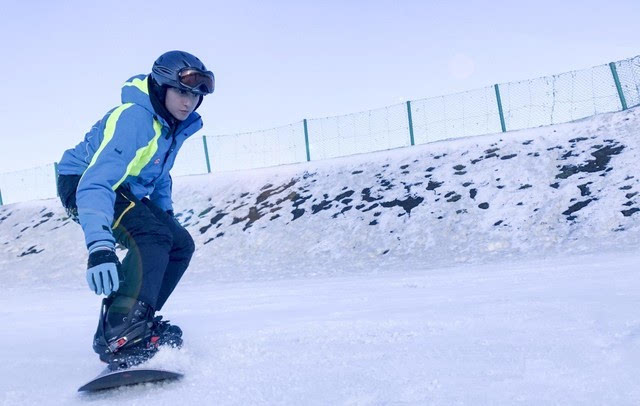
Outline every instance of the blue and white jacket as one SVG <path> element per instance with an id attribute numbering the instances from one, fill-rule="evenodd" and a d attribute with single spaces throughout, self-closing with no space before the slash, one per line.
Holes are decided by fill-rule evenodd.
<path id="1" fill-rule="evenodd" d="M 173 166 L 178 151 L 186 139 L 202 128 L 202 118 L 194 112 L 178 125 L 173 134 L 168 123 L 155 112 L 150 99 L 146 75 L 137 75 L 128 80 L 122 87 L 122 105 L 111 110 L 91 128 L 81 143 L 65 152 L 58 166 L 59 175 L 82 175 L 76 194 L 79 220 L 84 232 L 87 247 L 98 241 L 115 241 L 111 229 L 114 219 L 115 190 L 121 186 L 127 187 L 138 199 L 148 196 L 152 202 L 164 210 L 172 210 L 172 181 L 169 172 Z"/>

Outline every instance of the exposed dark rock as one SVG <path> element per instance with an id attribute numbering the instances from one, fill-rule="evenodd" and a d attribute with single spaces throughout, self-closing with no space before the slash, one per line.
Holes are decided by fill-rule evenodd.
<path id="1" fill-rule="evenodd" d="M 294 221 L 299 218 L 303 215 L 305 211 L 304 209 L 297 208 L 293 210 L 292 211 L 293 217 L 292 221 Z"/>
<path id="2" fill-rule="evenodd" d="M 625 146 L 614 144 L 602 147 L 604 146 L 598 146 L 599 148 L 591 154 L 595 159 L 589 160 L 585 163 L 581 165 L 566 165 L 562 166 L 561 171 L 556 177 L 556 179 L 566 179 L 571 176 L 581 172 L 593 173 L 606 170 L 609 163 L 612 157 L 619 154 L 624 150 Z"/>
<path id="3" fill-rule="evenodd" d="M 580 189 L 582 197 L 591 195 L 591 194 L 589 187 L 587 186 L 593 182 L 589 182 L 587 183 L 582 185 L 578 185 L 579 190 Z"/>
<path id="4" fill-rule="evenodd" d="M 381 186 L 385 188 L 385 190 L 389 190 L 393 188 L 394 186 L 391 182 L 391 181 L 385 179 L 381 179 L 381 183 L 380 181 Z"/>
<path id="5" fill-rule="evenodd" d="M 245 217 L 239 218 L 234 218 L 233 224 L 244 221 L 248 221 L 243 229 L 244 232 L 254 224 L 254 223 L 265 215 L 265 213 L 262 213 L 254 206 L 249 209 L 249 213 Z"/>
<path id="6" fill-rule="evenodd" d="M 214 206 L 211 206 L 204 210 L 200 213 L 199 212 L 198 217 L 203 217 L 207 214 L 213 209 L 214 209 Z"/>
<path id="7" fill-rule="evenodd" d="M 19 257 L 24 257 L 24 256 L 33 254 L 37 254 L 43 251 L 45 249 L 38 250 L 37 251 L 36 246 L 31 246 L 25 251 L 20 254 Z"/>
<path id="8" fill-rule="evenodd" d="M 374 209 L 380 205 L 377 203 L 375 203 L 366 209 L 362 210 L 362 212 L 367 212 Z"/>
<path id="9" fill-rule="evenodd" d="M 330 209 L 332 206 L 331 201 L 323 200 L 323 201 L 316 205 L 312 205 L 312 214 L 316 214 L 321 211 Z"/>
<path id="10" fill-rule="evenodd" d="M 42 224 L 47 222 L 48 221 L 49 221 L 48 217 L 47 219 L 42 220 L 38 223 L 33 226 L 33 228 L 36 228 Z"/>
<path id="11" fill-rule="evenodd" d="M 286 201 L 290 201 L 294 202 L 295 201 L 299 198 L 299 194 L 296 192 L 291 192 L 286 196 L 282 198 L 277 199 L 276 201 L 276 205 L 278 206 L 282 204 L 282 203 Z M 243 204 L 241 207 L 246 205 L 247 204 Z"/>
<path id="12" fill-rule="evenodd" d="M 228 214 L 229 213 L 220 212 L 210 220 L 211 225 L 214 225 Z"/>
<path id="13" fill-rule="evenodd" d="M 382 196 L 378 197 L 375 198 L 371 197 L 371 192 L 370 188 L 366 188 L 361 191 L 362 199 L 362 200 L 369 203 L 374 202 L 383 198 Z"/>
<path id="14" fill-rule="evenodd" d="M 482 209 L 486 209 L 485 210 L 489 208 L 489 203 L 485 202 L 478 205 L 478 207 Z"/>
<path id="15" fill-rule="evenodd" d="M 348 207 L 344 207 L 339 213 L 336 213 L 331 217 L 336 218 L 341 214 L 345 214 L 344 213 L 352 209 L 352 206 L 346 206 Z"/>
<path id="16" fill-rule="evenodd" d="M 294 221 L 299 218 L 305 213 L 305 209 L 298 207 L 303 204 L 313 196 L 309 195 L 305 197 L 296 194 L 296 196 L 294 200 L 293 199 L 293 204 L 294 210 L 292 210 L 293 217 L 292 221 Z"/>
<path id="17" fill-rule="evenodd" d="M 268 199 L 270 196 L 281 193 L 285 190 L 295 185 L 296 181 L 297 180 L 293 179 L 288 183 L 280 186 L 276 188 L 271 189 L 272 185 L 270 183 L 261 189 L 263 191 L 256 199 L 256 205 Z"/>
<path id="18" fill-rule="evenodd" d="M 429 181 L 427 186 L 426 190 L 431 191 L 429 190 L 434 190 L 440 187 L 444 182 Z"/>
<path id="19" fill-rule="evenodd" d="M 335 197 L 334 201 L 340 201 L 344 199 L 353 195 L 354 193 L 354 191 L 350 191 L 352 190 L 342 193 Z"/>
<path id="20" fill-rule="evenodd" d="M 585 207 L 593 201 L 595 199 L 587 199 L 587 200 L 579 202 L 576 203 L 570 206 L 567 210 L 562 213 L 564 215 L 570 216 L 574 213 L 580 210 Z"/>
<path id="21" fill-rule="evenodd" d="M 578 138 L 570 139 L 569 142 L 574 143 L 580 142 L 583 141 L 588 140 L 588 138 L 582 137 L 576 137 Z"/>
<path id="22" fill-rule="evenodd" d="M 425 199 L 419 196 L 411 197 L 413 196 L 408 196 L 403 200 L 395 199 L 389 202 L 381 202 L 381 206 L 388 208 L 396 206 L 399 206 L 403 208 L 407 214 L 411 215 L 411 210 L 418 206 Z"/>

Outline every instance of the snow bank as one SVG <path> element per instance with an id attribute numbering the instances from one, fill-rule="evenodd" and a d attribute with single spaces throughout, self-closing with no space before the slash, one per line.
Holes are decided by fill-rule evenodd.
<path id="1" fill-rule="evenodd" d="M 377 272 L 386 267 L 406 270 L 525 257 L 542 257 L 599 250 L 625 250 L 637 248 L 640 241 L 640 201 L 639 148 L 640 108 L 597 116 L 577 122 L 522 131 L 448 141 L 407 148 L 322 161 L 263 169 L 176 178 L 174 188 L 175 214 L 196 239 L 197 250 L 186 280 L 250 280 Z M 83 284 L 86 255 L 80 227 L 68 220 L 56 199 L 0 206 L 0 282 L 4 287 L 62 284 L 76 286 Z"/>

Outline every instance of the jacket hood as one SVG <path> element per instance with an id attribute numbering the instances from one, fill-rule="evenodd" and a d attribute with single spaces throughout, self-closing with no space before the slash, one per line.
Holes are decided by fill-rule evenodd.
<path id="1" fill-rule="evenodd" d="M 121 100 L 123 104 L 128 103 L 133 103 L 141 106 L 155 114 L 155 112 L 151 103 L 149 95 L 148 82 L 148 76 L 140 74 L 132 77 L 123 84 L 121 94 Z"/>

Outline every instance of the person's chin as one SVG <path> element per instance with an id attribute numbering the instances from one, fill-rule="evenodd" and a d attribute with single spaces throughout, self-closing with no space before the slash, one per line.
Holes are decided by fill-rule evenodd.
<path id="1" fill-rule="evenodd" d="M 179 112 L 176 114 L 172 114 L 175 119 L 179 121 L 183 121 L 188 117 L 190 113 Z"/>

